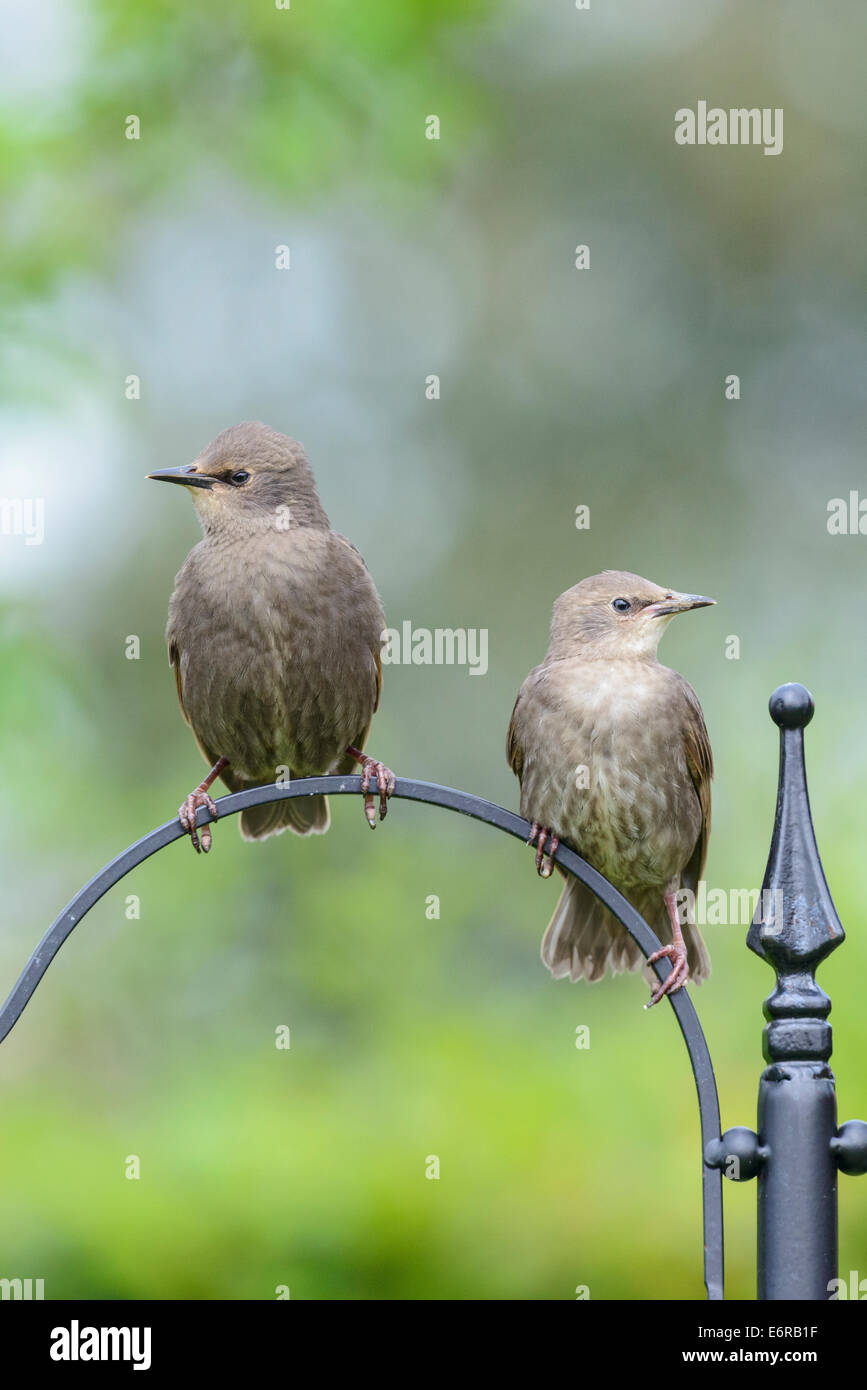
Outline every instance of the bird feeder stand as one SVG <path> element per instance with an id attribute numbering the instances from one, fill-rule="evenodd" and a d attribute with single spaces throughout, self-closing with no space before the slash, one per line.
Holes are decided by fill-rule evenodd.
<path id="1" fill-rule="evenodd" d="M 824 875 L 814 833 L 806 781 L 803 731 L 815 712 L 812 698 L 803 685 L 791 684 L 777 688 L 770 700 L 770 714 L 780 729 L 779 785 L 773 837 L 761 893 L 746 944 L 776 971 L 776 987 L 765 1003 L 764 1057 L 768 1064 L 760 1079 L 757 1133 L 744 1128 L 729 1130 L 706 1151 L 706 1160 L 736 1182 L 758 1178 L 757 1288 L 760 1300 L 828 1300 L 837 1280 L 837 1172 L 867 1172 L 867 1125 L 855 1120 L 837 1130 L 835 1078 L 828 1064 L 832 1052 L 831 1001 L 815 980 L 816 967 L 845 939 Z"/>
<path id="2" fill-rule="evenodd" d="M 768 1065 L 760 1080 L 757 1132 L 738 1126 L 721 1135 L 718 1095 L 708 1046 L 687 989 L 665 996 L 676 1017 L 692 1066 L 699 1104 L 702 1150 L 704 1277 L 709 1300 L 723 1299 L 723 1247 L 722 1174 L 738 1182 L 758 1177 L 758 1299 L 832 1299 L 837 1275 L 837 1171 L 855 1175 L 867 1172 L 867 1124 L 854 1120 L 837 1129 L 834 1076 L 827 1065 L 831 1054 L 830 1001 L 814 980 L 817 966 L 845 938 L 821 866 L 809 809 L 804 761 L 803 730 L 813 715 L 812 697 L 802 685 L 784 685 L 771 696 L 770 712 L 781 731 L 779 790 L 771 848 L 764 884 L 746 944 L 776 970 L 777 985 L 765 1004 L 764 1054 Z M 143 837 L 112 861 L 75 896 L 43 936 L 0 1011 L 0 1044 L 9 1034 L 63 943 L 98 900 L 138 864 L 187 834 L 176 818 Z M 392 795 L 460 813 L 527 842 L 532 827 L 520 816 L 465 792 L 428 783 L 398 779 Z M 652 929 L 610 882 L 562 843 L 553 855 L 558 864 L 585 884 L 625 927 L 647 958 L 661 947 Z M 253 788 L 218 800 L 219 819 L 283 797 L 361 794 L 361 777 L 323 776 Z M 665 957 L 651 967 L 663 982 L 672 967 Z M 196 814 L 199 827 L 214 819 L 204 806 Z"/>

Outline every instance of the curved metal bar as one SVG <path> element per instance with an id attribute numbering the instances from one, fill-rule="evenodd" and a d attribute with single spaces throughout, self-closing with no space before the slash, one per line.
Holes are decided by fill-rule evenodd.
<path id="1" fill-rule="evenodd" d="M 56 954 L 86 913 L 124 876 L 156 852 L 186 835 L 176 817 L 140 839 L 107 864 L 65 907 L 39 943 L 0 1011 L 0 1044 L 5 1039 L 21 1015 Z M 720 1117 L 717 1091 L 709 1050 L 694 1007 L 685 989 L 666 997 L 675 1013 L 692 1066 L 699 1102 L 703 1156 L 710 1141 L 720 1138 Z M 527 842 L 532 827 L 520 816 L 474 795 L 440 785 L 397 778 L 394 796 L 447 809 L 480 821 Z M 647 957 L 660 948 L 660 942 L 643 918 L 611 883 L 571 850 L 561 844 L 554 856 L 558 863 L 586 885 L 619 920 Z M 361 794 L 361 777 L 320 776 L 282 784 L 271 784 L 219 798 L 219 820 L 253 806 L 285 798 L 322 794 Z M 708 1299 L 723 1299 L 722 1173 L 703 1161 L 704 1269 Z M 662 981 L 672 968 L 665 958 L 652 967 Z M 200 808 L 197 819 L 199 826 L 213 820 L 207 808 Z"/>

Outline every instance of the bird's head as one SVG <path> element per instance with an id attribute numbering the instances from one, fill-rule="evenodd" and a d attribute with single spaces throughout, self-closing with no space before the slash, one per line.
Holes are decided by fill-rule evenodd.
<path id="1" fill-rule="evenodd" d="M 576 654 L 614 658 L 654 659 L 662 632 L 675 614 L 716 603 L 712 598 L 662 588 L 635 574 L 619 571 L 606 571 L 582 581 L 559 596 L 554 605 L 551 634 L 551 645 L 557 656 Z"/>
<path id="2" fill-rule="evenodd" d="M 151 473 L 148 478 L 179 484 L 189 489 L 205 531 L 210 533 L 274 528 L 285 531 L 295 526 L 328 527 L 328 518 L 319 501 L 312 470 L 302 445 L 259 422 L 247 422 L 228 428 L 211 441 L 192 463 Z"/>

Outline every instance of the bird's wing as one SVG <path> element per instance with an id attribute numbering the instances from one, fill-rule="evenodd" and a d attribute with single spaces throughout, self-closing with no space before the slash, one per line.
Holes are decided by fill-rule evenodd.
<path id="1" fill-rule="evenodd" d="M 350 551 L 367 575 L 375 592 L 374 582 L 371 576 L 361 553 L 351 540 L 338 532 L 331 531 L 332 537 Z M 382 674 L 381 647 L 371 648 L 375 663 L 376 675 L 376 692 L 373 713 L 377 711 L 379 707 L 382 685 Z M 360 743 L 359 748 L 364 746 Z"/>
<path id="2" fill-rule="evenodd" d="M 506 749 L 507 761 L 520 782 L 522 774 L 524 757 L 522 742 L 518 730 L 516 717 L 523 693 L 523 687 L 517 697 L 513 709 L 507 734 Z"/>
<path id="3" fill-rule="evenodd" d="M 544 665 L 534 668 L 529 672 L 518 693 L 512 713 L 507 736 L 506 753 L 508 763 L 521 782 L 524 766 L 524 751 L 523 728 L 527 723 L 528 719 L 532 721 L 534 709 L 538 716 L 539 707 L 536 701 L 545 688 L 548 673 Z"/>
<path id="4" fill-rule="evenodd" d="M 347 754 L 336 766 L 336 772 L 341 775 L 347 775 L 357 771 L 357 760 L 353 755 Z M 378 652 L 374 652 L 374 656 L 376 675 L 376 692 L 373 713 L 378 709 L 382 685 L 382 669 L 380 656 Z M 352 738 L 352 745 L 360 751 L 364 751 L 372 724 L 371 719 L 364 728 Z"/>
<path id="5" fill-rule="evenodd" d="M 711 781 L 713 774 L 713 757 L 708 734 L 700 704 L 695 693 L 686 681 L 682 681 L 682 692 L 686 706 L 684 724 L 684 748 L 687 764 L 697 795 L 701 811 L 701 829 L 692 855 L 682 875 L 684 885 L 695 892 L 704 871 L 711 825 Z"/>
<path id="6" fill-rule="evenodd" d="M 374 714 L 378 710 L 380 701 L 382 686 L 382 669 L 381 654 L 378 650 L 374 652 L 374 657 L 376 672 L 376 691 L 375 702 L 373 708 Z"/>
<path id="7" fill-rule="evenodd" d="M 192 729 L 198 747 L 202 755 L 212 767 L 216 761 L 218 756 L 205 746 L 190 719 L 184 705 L 181 666 L 181 654 L 177 639 L 173 634 L 168 637 L 168 653 L 170 664 L 174 669 L 178 699 L 183 718 Z M 224 775 L 223 780 L 229 785 L 229 778 Z"/>
<path id="8" fill-rule="evenodd" d="M 170 664 L 174 669 L 178 700 L 183 718 L 189 725 L 190 721 L 184 706 L 181 667 L 181 657 L 180 650 L 175 636 L 170 636 L 168 640 L 168 655 Z"/>
<path id="9" fill-rule="evenodd" d="M 340 542 L 354 554 L 366 570 L 367 567 L 365 561 L 358 548 L 352 541 L 341 533 L 332 530 L 331 534 L 334 539 Z"/>

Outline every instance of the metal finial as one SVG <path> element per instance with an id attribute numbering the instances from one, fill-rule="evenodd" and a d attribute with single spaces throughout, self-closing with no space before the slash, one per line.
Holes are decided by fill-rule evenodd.
<path id="1" fill-rule="evenodd" d="M 806 687 L 798 683 L 790 683 L 779 686 L 772 694 L 769 701 L 769 711 L 774 722 L 781 728 L 803 728 L 811 721 L 815 708 L 813 699 Z"/>
<path id="2" fill-rule="evenodd" d="M 813 716 L 814 706 L 810 692 L 800 684 L 786 684 L 774 691 L 769 703 L 771 716 L 781 730 L 778 796 L 772 841 L 761 895 L 747 938 L 748 947 L 775 967 L 778 986 L 766 1002 L 766 1055 L 769 1061 L 797 1058 L 827 1060 L 831 1050 L 831 1032 L 826 1020 L 831 1003 L 813 978 L 817 966 L 845 937 L 822 868 L 810 812 L 805 769 L 803 729 Z"/>

